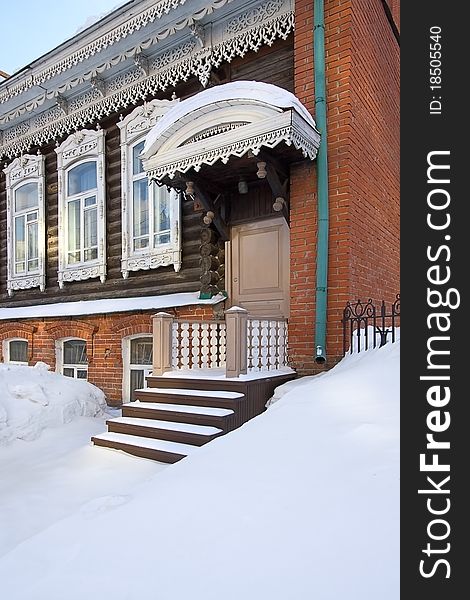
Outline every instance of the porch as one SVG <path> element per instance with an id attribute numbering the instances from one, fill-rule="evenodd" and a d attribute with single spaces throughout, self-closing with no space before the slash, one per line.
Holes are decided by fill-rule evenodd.
<path id="1" fill-rule="evenodd" d="M 209 321 L 176 319 L 168 313 L 160 312 L 153 317 L 153 373 L 147 379 L 148 387 L 135 392 L 136 401 L 123 405 L 122 416 L 107 421 L 108 432 L 92 438 L 94 444 L 121 450 L 142 457 L 170 463 L 180 460 L 202 445 L 239 427 L 265 410 L 266 401 L 271 397 L 276 387 L 296 377 L 296 373 L 288 365 L 287 320 L 282 318 L 250 316 L 246 309 L 233 307 L 225 312 L 225 318 Z"/>

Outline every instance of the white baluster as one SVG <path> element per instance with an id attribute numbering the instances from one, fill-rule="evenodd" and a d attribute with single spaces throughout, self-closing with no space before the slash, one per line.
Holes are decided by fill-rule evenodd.
<path id="1" fill-rule="evenodd" d="M 175 369 L 180 369 L 179 356 L 180 337 L 179 328 L 179 324 L 175 321 L 172 326 L 172 367 Z"/>
<path id="2" fill-rule="evenodd" d="M 209 323 L 201 323 L 201 337 L 200 341 L 201 343 L 200 354 L 201 364 L 202 368 L 208 368 L 210 365 L 209 357 L 210 353 L 209 334 Z"/>
<path id="3" fill-rule="evenodd" d="M 226 327 L 225 323 L 219 323 L 219 343 L 218 347 L 219 351 L 219 358 L 217 366 L 222 367 L 226 366 Z"/>
<path id="4" fill-rule="evenodd" d="M 189 323 L 183 322 L 181 325 L 181 369 L 190 369 L 189 348 Z"/>
<path id="5" fill-rule="evenodd" d="M 268 352 L 268 321 L 262 320 L 260 326 L 260 344 L 261 366 L 261 370 L 268 370 L 268 362 L 267 358 Z"/>
<path id="6" fill-rule="evenodd" d="M 191 339 L 192 348 L 191 352 L 192 356 L 192 360 L 191 369 L 200 368 L 200 358 L 201 360 L 200 352 L 201 348 L 200 343 L 200 324 L 196 322 L 191 323 L 192 328 Z"/>

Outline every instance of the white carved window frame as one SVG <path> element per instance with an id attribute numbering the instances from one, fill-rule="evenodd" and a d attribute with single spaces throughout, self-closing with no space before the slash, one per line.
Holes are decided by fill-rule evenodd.
<path id="1" fill-rule="evenodd" d="M 4 169 L 6 176 L 7 216 L 7 287 L 8 295 L 12 296 L 15 291 L 39 287 L 41 291 L 45 291 L 45 273 L 46 269 L 45 242 L 45 196 L 44 192 L 45 186 L 45 157 L 41 155 L 23 155 L 12 162 L 9 166 Z M 38 269 L 33 271 L 20 274 L 15 273 L 14 221 L 15 215 L 15 193 L 17 189 L 28 183 L 36 183 L 38 187 Z"/>
<path id="2" fill-rule="evenodd" d="M 147 270 L 169 265 L 173 265 L 176 272 L 180 270 L 182 262 L 181 231 L 181 194 L 172 189 L 170 193 L 170 242 L 153 248 L 151 243 L 147 249 L 133 251 L 133 228 L 132 153 L 133 147 L 145 140 L 145 136 L 156 123 L 178 100 L 154 100 L 138 107 L 117 124 L 120 129 L 121 156 L 122 216 L 122 251 L 121 270 L 123 278 L 127 278 L 131 271 Z M 151 181 L 150 186 L 155 188 L 156 184 Z M 153 232 L 150 228 L 150 240 Z M 151 193 L 149 200 L 153 197 Z"/>
<path id="3" fill-rule="evenodd" d="M 58 162 L 58 283 L 60 288 L 64 288 L 64 283 L 74 281 L 80 281 L 99 277 L 103 284 L 106 278 L 106 214 L 105 151 L 105 131 L 100 129 L 96 130 L 83 129 L 75 132 L 68 137 L 56 150 Z M 67 177 L 70 170 L 78 165 L 90 161 L 96 162 L 97 172 L 97 190 L 96 194 L 97 210 L 97 224 L 98 250 L 96 259 L 80 263 L 68 264 L 67 184 Z"/>

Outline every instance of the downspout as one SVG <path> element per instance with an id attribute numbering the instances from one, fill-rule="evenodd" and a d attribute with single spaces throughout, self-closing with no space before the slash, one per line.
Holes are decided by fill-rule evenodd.
<path id="1" fill-rule="evenodd" d="M 327 292 L 328 256 L 328 233 L 329 229 L 327 135 L 326 96 L 325 61 L 325 36 L 324 13 L 324 0 L 314 0 L 314 72 L 315 94 L 315 118 L 317 126 L 321 134 L 321 141 L 317 156 L 317 204 L 318 208 L 316 274 L 316 312 L 315 335 L 315 361 L 320 364 L 325 363 L 326 359 Z"/>

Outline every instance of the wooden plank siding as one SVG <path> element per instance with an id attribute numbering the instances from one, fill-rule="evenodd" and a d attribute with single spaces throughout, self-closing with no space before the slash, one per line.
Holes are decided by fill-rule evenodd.
<path id="1" fill-rule="evenodd" d="M 200 235 L 203 213 L 194 211 L 192 202 L 182 201 L 182 232 L 183 248 L 182 269 L 176 274 L 172 266 L 143 271 L 131 272 L 127 281 L 121 275 L 121 187 L 119 130 L 116 124 L 119 118 L 118 113 L 100 121 L 100 125 L 106 132 L 106 203 L 107 277 L 104 283 L 97 279 L 66 283 L 61 291 L 57 282 L 58 252 L 57 159 L 53 143 L 39 149 L 46 157 L 46 248 L 47 252 L 46 289 L 43 293 L 37 288 L 16 292 L 10 299 L 6 292 L 7 270 L 6 207 L 5 174 L 0 170 L 0 304 L 5 307 L 23 306 L 88 299 L 113 298 L 164 294 L 193 291 L 200 289 Z M 251 79 L 275 84 L 293 91 L 293 35 L 285 41 L 278 41 L 271 47 L 262 48 L 258 53 L 250 52 L 242 59 L 236 59 L 230 64 L 224 63 L 217 72 L 217 82 Z M 236 221 L 264 216 L 271 202 L 266 191 L 255 193 L 255 202 L 250 206 L 251 196 L 233 214 Z M 182 99 L 203 90 L 197 79 L 192 78 L 175 89 L 178 97 Z M 169 98 L 174 90 L 170 89 L 156 96 L 160 98 Z M 121 112 L 123 116 L 134 110 L 133 106 Z M 29 153 L 34 154 L 38 148 L 31 148 Z M 57 141 L 62 142 L 67 136 Z"/>

